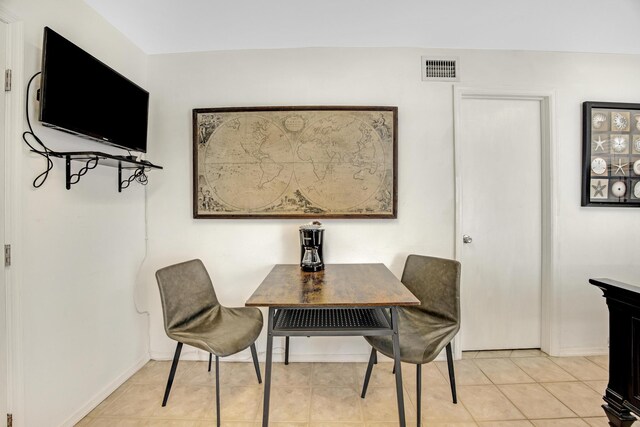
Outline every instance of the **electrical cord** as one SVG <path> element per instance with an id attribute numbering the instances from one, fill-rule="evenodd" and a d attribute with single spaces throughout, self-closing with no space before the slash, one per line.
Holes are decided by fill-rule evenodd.
<path id="1" fill-rule="evenodd" d="M 33 184 L 35 188 L 41 187 L 47 179 L 50 171 L 53 169 L 53 162 L 49 156 L 54 152 L 47 147 L 34 132 L 30 121 L 29 110 L 30 88 L 33 81 L 42 72 L 36 72 L 30 79 L 27 85 L 26 96 L 25 109 L 28 131 L 23 132 L 22 137 L 23 141 L 27 144 L 32 151 L 44 157 L 47 162 L 46 170 L 40 174 L 34 179 Z M 40 150 L 34 147 L 29 141 L 28 137 L 30 137 L 44 149 Z"/>
<path id="2" fill-rule="evenodd" d="M 148 177 L 145 172 L 150 170 L 150 168 L 139 167 L 141 168 L 136 169 L 134 173 L 128 178 L 121 182 L 121 188 L 123 189 L 128 188 L 131 183 L 135 181 L 142 185 L 147 185 L 148 181 Z"/>
<path id="3" fill-rule="evenodd" d="M 146 174 L 147 171 L 150 171 L 150 168 L 146 168 L 142 167 L 142 168 L 138 169 L 134 175 L 135 175 L 135 179 L 139 184 L 143 185 L 147 185 L 148 183 L 148 177 Z"/>

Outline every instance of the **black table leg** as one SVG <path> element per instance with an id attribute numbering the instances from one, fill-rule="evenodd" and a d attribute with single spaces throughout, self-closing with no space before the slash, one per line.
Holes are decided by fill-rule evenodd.
<path id="1" fill-rule="evenodd" d="M 285 359 L 284 364 L 287 365 L 289 364 L 289 336 L 286 336 L 285 339 Z"/>
<path id="2" fill-rule="evenodd" d="M 267 344 L 265 368 L 264 396 L 262 426 L 264 427 L 268 427 L 269 415 L 270 389 L 271 377 L 273 342 L 273 323 L 275 311 L 274 307 L 269 307 L 268 322 L 268 329 Z"/>
<path id="3" fill-rule="evenodd" d="M 361 394 L 361 398 L 365 398 L 368 386 L 372 372 L 373 366 L 375 364 L 375 360 L 377 357 L 375 348 L 372 347 L 372 349 L 370 357 L 365 376 L 362 392 Z"/>
<path id="4" fill-rule="evenodd" d="M 403 390 L 402 383 L 402 378 L 400 356 L 399 338 L 397 322 L 398 317 L 397 308 L 395 307 L 391 307 L 391 320 L 393 331 L 392 339 L 393 347 L 394 361 L 397 397 L 398 410 L 400 427 L 406 427 Z"/>

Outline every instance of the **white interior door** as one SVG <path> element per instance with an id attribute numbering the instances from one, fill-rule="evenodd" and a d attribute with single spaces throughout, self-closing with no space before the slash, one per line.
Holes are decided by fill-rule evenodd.
<path id="1" fill-rule="evenodd" d="M 6 285 L 5 276 L 4 257 L 0 257 L 0 263 L 2 266 L 2 272 L 0 275 L 0 417 L 4 417 L 7 412 L 7 401 L 8 373 L 7 369 L 8 347 L 7 332 L 6 328 L 7 314 Z M 5 98 L 4 87 L 0 87 L 0 94 L 0 192 L 0 244 L 4 250 L 5 234 L 5 221 L 6 217 L 5 202 L 5 147 L 6 143 L 5 138 Z M 4 84 L 4 71 L 6 67 L 7 33 L 7 25 L 0 21 L 0 69 L 2 80 Z"/>
<path id="2" fill-rule="evenodd" d="M 461 305 L 462 316 L 461 337 L 461 350 L 476 350 L 526 348 L 539 348 L 541 341 L 541 231 L 542 227 L 541 160 L 541 100 L 524 99 L 468 98 L 463 97 L 460 104 L 456 142 L 458 176 L 460 187 L 459 227 L 462 234 L 469 236 L 471 242 L 462 244 L 458 253 L 462 264 Z"/>

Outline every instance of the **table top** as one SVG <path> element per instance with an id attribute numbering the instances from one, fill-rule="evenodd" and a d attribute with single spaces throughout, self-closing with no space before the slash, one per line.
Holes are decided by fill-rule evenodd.
<path id="1" fill-rule="evenodd" d="M 246 302 L 245 306 L 282 307 L 345 307 L 402 306 L 419 305 L 420 301 L 402 284 L 384 264 L 325 264 L 325 270 L 317 272 L 303 272 L 298 264 L 276 264 L 250 298 Z"/>

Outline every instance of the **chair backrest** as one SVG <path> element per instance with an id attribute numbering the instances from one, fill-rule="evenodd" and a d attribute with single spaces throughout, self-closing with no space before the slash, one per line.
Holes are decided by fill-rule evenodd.
<path id="1" fill-rule="evenodd" d="M 219 305 L 211 280 L 201 260 L 195 259 L 159 269 L 156 273 L 156 277 L 160 291 L 165 327 L 167 332 L 175 329 L 195 318 L 199 315 Z"/>
<path id="2" fill-rule="evenodd" d="M 421 302 L 418 309 L 456 323 L 460 325 L 460 283 L 461 265 L 458 261 L 419 255 L 409 255 L 406 262 L 401 281 Z"/>

